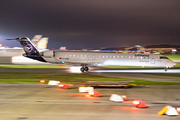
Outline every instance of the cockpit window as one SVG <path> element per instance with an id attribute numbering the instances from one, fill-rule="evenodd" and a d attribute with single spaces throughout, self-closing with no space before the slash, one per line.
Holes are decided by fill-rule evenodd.
<path id="1" fill-rule="evenodd" d="M 161 56 L 160 59 L 169 59 L 167 57 L 163 56 Z"/>

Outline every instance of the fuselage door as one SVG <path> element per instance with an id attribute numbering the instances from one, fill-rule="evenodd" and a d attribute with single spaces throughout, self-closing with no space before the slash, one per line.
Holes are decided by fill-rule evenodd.
<path id="1" fill-rule="evenodd" d="M 53 57 L 57 56 L 54 54 L 56 54 L 54 50 L 53 53 Z"/>

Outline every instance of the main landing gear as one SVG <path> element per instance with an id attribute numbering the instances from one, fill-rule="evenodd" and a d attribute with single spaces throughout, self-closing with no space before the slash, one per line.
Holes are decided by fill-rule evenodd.
<path id="1" fill-rule="evenodd" d="M 86 66 L 83 66 L 80 68 L 81 72 L 86 72 L 90 69 Z"/>

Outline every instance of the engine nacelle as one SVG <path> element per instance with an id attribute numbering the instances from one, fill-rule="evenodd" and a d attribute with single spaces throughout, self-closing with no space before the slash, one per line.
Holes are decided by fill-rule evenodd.
<path id="1" fill-rule="evenodd" d="M 40 55 L 46 58 L 50 58 L 55 57 L 55 51 L 43 51 L 45 52 L 41 52 Z"/>

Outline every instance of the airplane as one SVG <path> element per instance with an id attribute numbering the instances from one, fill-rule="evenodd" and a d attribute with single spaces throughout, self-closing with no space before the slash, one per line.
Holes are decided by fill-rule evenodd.
<path id="1" fill-rule="evenodd" d="M 165 72 L 167 69 L 168 68 L 172 67 L 177 64 L 173 62 L 173 61 L 162 55 L 154 54 L 129 54 L 119 53 L 103 52 L 83 51 L 67 51 L 51 50 L 47 50 L 42 52 L 38 51 L 28 37 L 21 37 L 23 38 L 7 39 L 8 40 L 15 40 L 19 41 L 23 48 L 25 52 L 23 55 L 23 56 L 36 60 L 40 61 L 45 62 L 60 64 L 78 65 L 83 66 L 80 68 L 81 72 L 86 72 L 89 70 L 89 66 L 102 66 L 111 65 L 130 66 L 144 66 L 161 67 L 165 67 Z"/>

